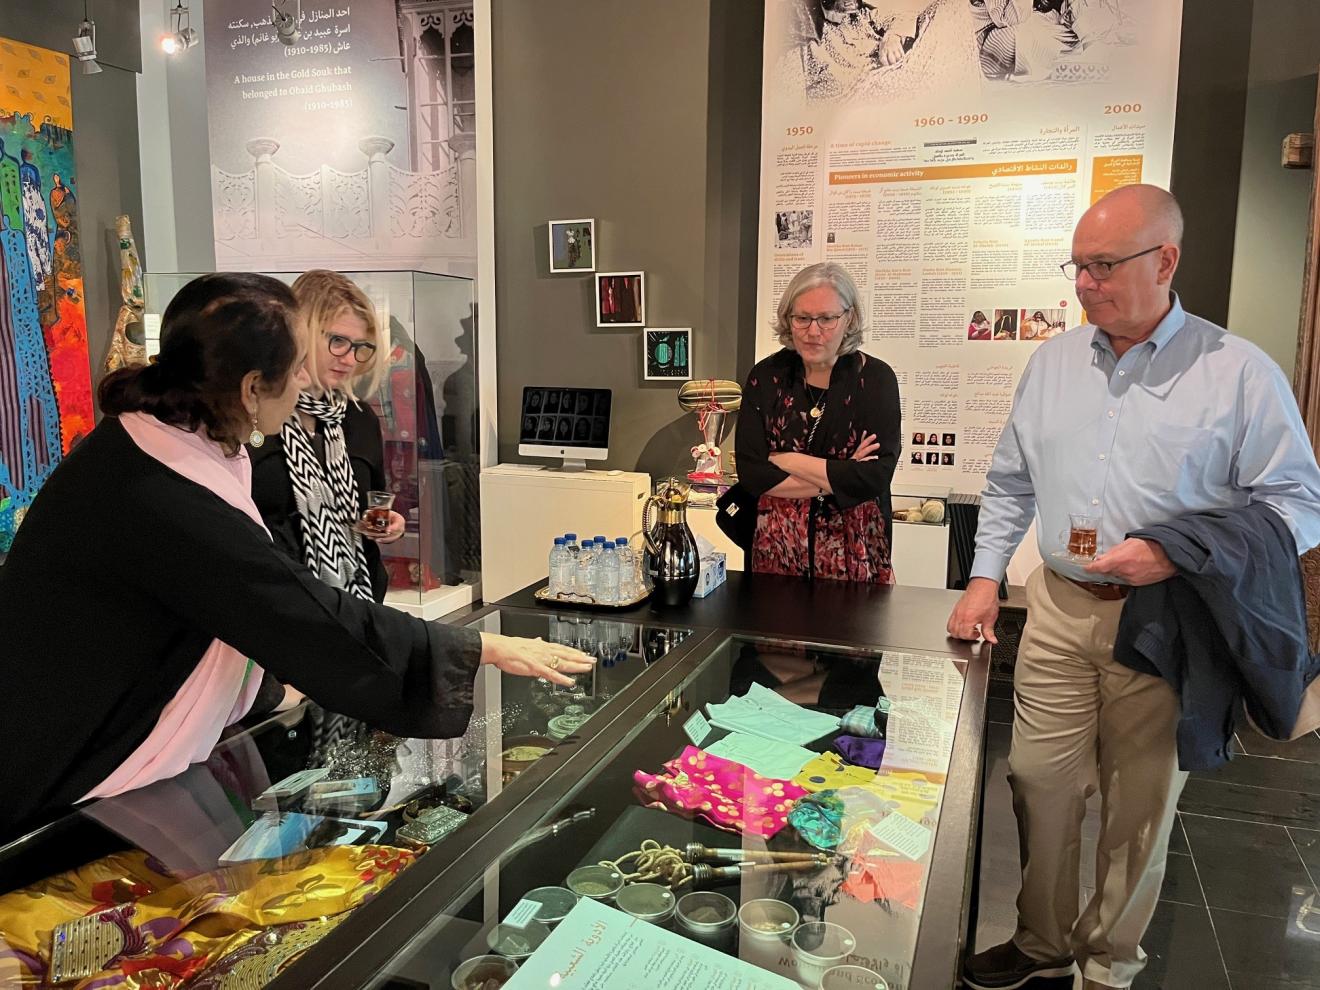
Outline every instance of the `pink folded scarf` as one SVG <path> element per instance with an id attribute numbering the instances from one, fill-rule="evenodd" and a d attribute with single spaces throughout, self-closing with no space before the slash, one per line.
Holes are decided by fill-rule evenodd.
<path id="1" fill-rule="evenodd" d="M 105 798 L 140 788 L 183 772 L 189 765 L 206 761 L 225 727 L 241 719 L 253 705 L 261 684 L 263 671 L 234 648 L 217 639 L 210 644 L 195 669 L 164 709 L 151 733 L 116 770 L 82 799 Z M 204 487 L 266 529 L 251 496 L 251 463 L 245 449 L 234 457 L 227 457 L 220 445 L 201 435 L 170 426 L 144 413 L 127 413 L 118 420 L 140 449 L 179 475 Z"/>
<path id="2" fill-rule="evenodd" d="M 765 777 L 740 764 L 713 755 L 689 745 L 678 757 L 664 764 L 664 772 L 656 776 L 639 771 L 634 774 L 635 791 L 645 805 L 690 817 L 698 817 L 721 829 L 769 838 L 782 829 L 795 802 L 809 792 L 790 781 Z"/>

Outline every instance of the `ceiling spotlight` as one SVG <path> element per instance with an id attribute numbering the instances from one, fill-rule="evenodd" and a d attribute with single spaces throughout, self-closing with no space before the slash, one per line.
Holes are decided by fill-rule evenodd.
<path id="1" fill-rule="evenodd" d="M 285 45 L 292 45 L 299 40 L 301 36 L 298 26 L 301 20 L 300 0 L 292 0 L 293 13 L 286 10 L 290 0 L 276 0 L 272 5 L 272 25 L 275 29 L 280 42 Z"/>
<path id="2" fill-rule="evenodd" d="M 160 42 L 161 50 L 168 55 L 174 55 L 196 46 L 199 42 L 198 32 L 190 26 L 190 10 L 182 0 L 176 0 L 176 6 L 171 10 L 170 15 L 172 32 L 161 37 Z"/>
<path id="3" fill-rule="evenodd" d="M 97 60 L 96 37 L 96 25 L 87 15 L 88 11 L 85 3 L 85 17 L 72 41 L 75 57 L 79 63 L 82 74 L 95 74 L 103 71 Z"/>

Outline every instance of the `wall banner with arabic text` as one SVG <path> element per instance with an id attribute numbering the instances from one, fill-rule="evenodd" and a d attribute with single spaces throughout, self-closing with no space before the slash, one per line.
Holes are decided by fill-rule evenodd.
<path id="1" fill-rule="evenodd" d="M 799 269 L 818 261 L 835 261 L 853 274 L 869 324 L 863 350 L 894 366 L 903 399 L 904 445 L 895 483 L 944 485 L 966 493 L 980 490 L 1022 370 L 1038 343 L 1082 322 L 1074 287 L 1059 269 L 1071 256 L 1071 232 L 1084 209 L 1113 188 L 1135 182 L 1169 185 L 1182 11 L 1182 0 L 768 0 L 766 12 L 758 303 L 758 358 L 778 347 L 770 328 L 781 292 Z"/>

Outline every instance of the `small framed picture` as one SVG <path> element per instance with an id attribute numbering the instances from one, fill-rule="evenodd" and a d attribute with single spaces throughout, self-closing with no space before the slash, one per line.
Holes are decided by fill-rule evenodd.
<path id="1" fill-rule="evenodd" d="M 598 326 L 645 327 L 644 272 L 639 272 L 596 273 L 596 306 Z"/>
<path id="2" fill-rule="evenodd" d="M 644 332 L 644 379 L 684 381 L 691 379 L 691 328 L 647 328 Z"/>
<path id="3" fill-rule="evenodd" d="M 594 219 L 548 221 L 550 273 L 592 272 L 595 268 L 594 251 L 595 242 Z"/>

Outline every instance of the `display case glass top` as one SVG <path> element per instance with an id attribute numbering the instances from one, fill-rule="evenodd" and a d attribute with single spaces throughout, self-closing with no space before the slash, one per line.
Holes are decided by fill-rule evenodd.
<path id="1" fill-rule="evenodd" d="M 206 761 L 148 787 L 85 805 L 0 849 L 0 933 L 33 978 L 61 974 L 58 984 L 135 986 L 263 986 L 310 945 L 328 936 L 366 903 L 391 895 L 399 882 L 424 883 L 428 872 L 447 862 L 447 846 L 492 829 L 544 782 L 570 751 L 644 691 L 642 673 L 691 634 L 682 628 L 618 621 L 565 621 L 556 617 L 486 608 L 464 621 L 479 631 L 569 641 L 597 656 L 596 668 L 563 687 L 482 667 L 477 675 L 474 716 L 462 738 L 439 740 L 401 739 L 304 702 L 290 711 L 234 728 Z M 124 936 L 101 937 L 113 927 Z M 160 984 L 142 982 L 156 972 Z"/>
<path id="2" fill-rule="evenodd" d="M 277 987 L 478 988 L 693 986 L 693 974 L 727 972 L 748 987 L 819 987 L 827 969 L 846 964 L 879 976 L 891 988 L 951 986 L 966 905 L 965 886 L 974 835 L 972 812 L 979 789 L 979 728 L 964 709 L 970 663 L 955 656 L 823 646 L 714 631 L 658 669 L 647 693 L 564 763 L 557 787 L 547 788 L 481 840 L 480 848 L 415 897 L 369 944 L 332 962 L 328 946 L 318 947 L 318 980 L 294 972 Z M 938 874 L 956 897 L 935 897 L 931 877 Z M 920 951 L 920 941 L 947 938 L 949 945 Z"/>

